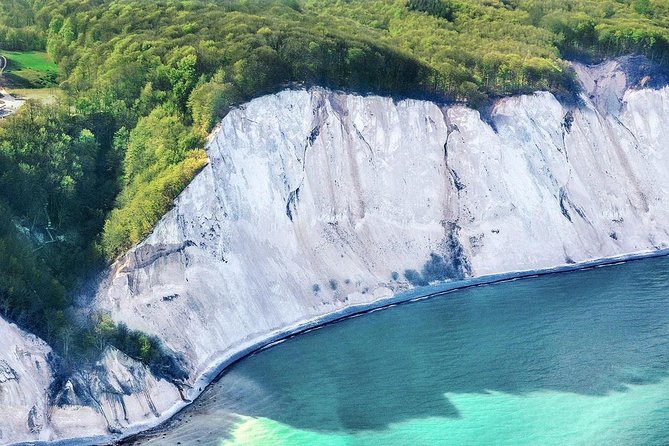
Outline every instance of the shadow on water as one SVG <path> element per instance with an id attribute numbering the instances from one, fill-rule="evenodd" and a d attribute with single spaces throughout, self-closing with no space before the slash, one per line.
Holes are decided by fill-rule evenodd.
<path id="1" fill-rule="evenodd" d="M 252 356 L 232 367 L 168 428 L 188 429 L 185 422 L 190 420 L 196 430 L 199 417 L 205 425 L 232 424 L 238 415 L 269 418 L 293 427 L 315 431 L 348 432 L 386 429 L 390 424 L 425 417 L 461 417 L 458 409 L 449 400 L 447 394 L 499 392 L 521 395 L 539 391 L 554 391 L 599 396 L 626 390 L 628 385 L 656 383 L 666 376 L 669 369 L 669 258 L 661 258 L 458 291 L 442 297 L 376 312 L 348 320 L 297 337 Z"/>

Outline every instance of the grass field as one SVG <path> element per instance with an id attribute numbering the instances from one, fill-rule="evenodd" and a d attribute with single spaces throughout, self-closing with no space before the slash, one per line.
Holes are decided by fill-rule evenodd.
<path id="1" fill-rule="evenodd" d="M 9 87 L 20 88 L 40 88 L 56 86 L 57 66 L 49 57 L 46 52 L 31 51 L 21 52 L 0 50 L 0 54 L 6 57 L 8 61 L 8 65 L 3 73 L 2 78 L 4 84 Z"/>

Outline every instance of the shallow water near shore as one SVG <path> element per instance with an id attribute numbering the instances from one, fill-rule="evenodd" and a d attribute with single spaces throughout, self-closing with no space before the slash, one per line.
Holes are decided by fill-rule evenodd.
<path id="1" fill-rule="evenodd" d="M 467 289 L 349 319 L 293 338 L 251 356 L 230 367 L 218 380 L 164 429 L 136 443 L 145 444 L 298 445 L 581 444 L 669 445 L 669 257 L 660 257 L 582 271 L 552 275 Z"/>

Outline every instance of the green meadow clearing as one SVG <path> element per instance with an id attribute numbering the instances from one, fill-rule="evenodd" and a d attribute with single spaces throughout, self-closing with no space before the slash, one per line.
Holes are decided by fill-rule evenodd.
<path id="1" fill-rule="evenodd" d="M 36 51 L 8 51 L 0 50 L 0 55 L 6 56 L 8 63 L 7 67 L 3 73 L 4 80 L 9 87 L 20 88 L 41 88 L 55 86 L 58 69 L 56 64 L 51 59 L 46 52 Z"/>

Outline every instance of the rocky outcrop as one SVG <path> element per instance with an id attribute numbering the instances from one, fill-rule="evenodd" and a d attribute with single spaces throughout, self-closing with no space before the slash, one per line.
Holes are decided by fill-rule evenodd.
<path id="1" fill-rule="evenodd" d="M 170 409 L 179 398 L 179 391 L 167 380 L 155 378 L 145 366 L 112 347 L 108 347 L 99 361 L 90 368 L 85 368 L 75 373 L 64 383 L 51 401 L 50 422 L 55 432 L 55 438 L 63 438 L 86 437 L 90 439 L 100 439 L 112 434 L 121 435 L 128 426 L 143 420 L 155 420 Z"/>
<path id="2" fill-rule="evenodd" d="M 48 390 L 52 377 L 50 362 L 51 349 L 41 340 L 33 335 L 24 332 L 14 325 L 0 319 L 1 346 L 0 351 L 0 444 L 17 441 L 24 441 L 38 439 L 50 439 L 51 433 L 48 424 Z"/>
<path id="3" fill-rule="evenodd" d="M 48 424 L 55 438 L 133 431 L 164 418 L 197 394 L 223 363 L 265 341 L 359 306 L 374 303 L 411 288 L 464 277 L 551 267 L 593 259 L 669 247 L 668 167 L 669 89 L 641 88 L 641 81 L 630 78 L 617 62 L 597 67 L 575 67 L 584 85 L 583 104 L 577 108 L 565 106 L 548 93 L 501 99 L 486 120 L 476 111 L 460 106 L 442 106 L 429 102 L 354 95 L 319 89 L 288 91 L 260 98 L 230 112 L 208 144 L 209 164 L 178 197 L 173 208 L 145 241 L 119 260 L 94 299 L 94 308 L 131 327 L 159 337 L 169 349 L 181 354 L 190 379 L 178 386 L 156 378 L 140 364 L 112 350 L 84 380 L 66 385 L 86 387 L 91 401 L 63 391 L 59 404 L 51 408 Z"/>

